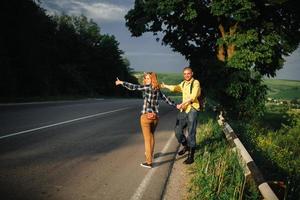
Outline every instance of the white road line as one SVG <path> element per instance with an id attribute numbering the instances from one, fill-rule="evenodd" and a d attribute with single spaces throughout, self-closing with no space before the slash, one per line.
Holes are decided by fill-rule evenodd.
<path id="1" fill-rule="evenodd" d="M 69 123 L 76 121 L 77 121 L 94 117 L 102 115 L 107 114 L 124 110 L 128 109 L 130 107 L 127 107 L 123 108 L 115 110 L 99 113 L 92 115 L 87 116 L 74 119 L 61 122 L 49 125 L 36 128 L 31 129 L 18 132 L 9 134 L 2 136 L 0 136 L 0 139 L 2 139 L 18 135 L 34 131 L 39 130 L 56 126 Z"/>
<path id="2" fill-rule="evenodd" d="M 157 167 L 153 167 L 155 168 L 150 169 L 148 173 L 146 175 L 137 189 L 133 195 L 130 200 L 138 200 L 142 199 L 144 193 L 153 175 L 157 169 Z M 175 136 L 174 137 L 174 133 L 169 139 L 166 144 L 162 151 L 162 154 L 166 153 L 171 143 Z M 160 158 L 154 159 L 154 162 L 161 162 L 163 158 L 162 157 L 158 157 Z"/>
<path id="3" fill-rule="evenodd" d="M 74 100 L 69 100 L 53 101 L 42 101 L 21 103 L 1 103 L 0 106 L 10 106 L 27 105 L 33 105 L 44 104 L 57 103 L 61 103 L 78 102 L 84 100 L 94 100 L 101 101 L 105 99 L 103 98 L 92 98 L 88 99 Z"/>

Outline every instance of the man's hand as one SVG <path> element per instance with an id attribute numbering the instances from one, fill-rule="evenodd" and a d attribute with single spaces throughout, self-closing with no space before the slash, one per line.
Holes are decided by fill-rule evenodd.
<path id="1" fill-rule="evenodd" d="M 117 76 L 115 83 L 117 85 L 123 84 L 123 81 L 119 80 Z"/>
<path id="2" fill-rule="evenodd" d="M 176 107 L 177 109 L 181 110 L 182 108 L 182 104 L 177 104 Z"/>
<path id="3" fill-rule="evenodd" d="M 185 101 L 180 104 L 179 104 L 176 106 L 178 110 L 179 108 L 181 111 L 181 109 L 185 110 L 190 103 L 191 105 L 192 100 L 190 99 L 189 99 Z"/>

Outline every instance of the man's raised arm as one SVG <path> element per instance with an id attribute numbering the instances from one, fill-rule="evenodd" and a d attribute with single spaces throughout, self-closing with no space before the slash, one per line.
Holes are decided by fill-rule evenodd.
<path id="1" fill-rule="evenodd" d="M 161 86 L 161 88 L 165 88 L 173 92 L 182 92 L 181 84 L 175 85 L 169 85 L 162 83 Z"/>

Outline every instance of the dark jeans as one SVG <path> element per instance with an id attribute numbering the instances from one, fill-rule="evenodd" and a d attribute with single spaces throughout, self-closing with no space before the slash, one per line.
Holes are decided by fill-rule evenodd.
<path id="1" fill-rule="evenodd" d="M 192 108 L 188 113 L 183 112 L 179 112 L 177 116 L 175 130 L 175 134 L 178 141 L 180 143 L 184 145 L 188 145 L 191 148 L 195 148 L 196 146 L 196 138 L 197 118 L 198 112 L 196 109 Z M 187 128 L 188 133 L 187 138 L 184 134 L 184 129 Z"/>

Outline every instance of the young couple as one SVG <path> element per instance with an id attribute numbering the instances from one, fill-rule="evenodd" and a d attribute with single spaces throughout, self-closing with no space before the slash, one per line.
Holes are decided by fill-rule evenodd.
<path id="1" fill-rule="evenodd" d="M 201 90 L 199 81 L 194 79 L 192 69 L 186 66 L 183 70 L 183 75 L 184 79 L 179 85 L 173 85 L 159 84 L 156 74 L 152 72 L 144 73 L 143 85 L 134 84 L 119 80 L 118 77 L 114 84 L 121 85 L 130 90 L 138 90 L 143 91 L 144 101 L 142 113 L 140 119 L 141 126 L 144 139 L 146 161 L 140 165 L 143 167 L 152 168 L 153 154 L 155 141 L 154 134 L 159 118 L 158 119 L 159 98 L 163 99 L 168 104 L 180 110 L 176 120 L 175 132 L 177 140 L 183 147 L 178 153 L 178 155 L 183 155 L 188 151 L 188 158 L 183 162 L 186 164 L 190 164 L 194 162 L 194 156 L 196 144 L 196 138 L 197 116 L 200 106 L 199 102 L 197 98 L 200 94 Z M 169 98 L 160 91 L 160 88 L 166 88 L 174 92 L 182 92 L 182 103 L 177 105 Z M 187 138 L 185 135 L 183 130 L 187 127 L 188 133 Z"/>

